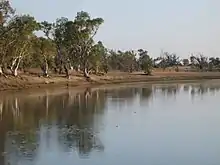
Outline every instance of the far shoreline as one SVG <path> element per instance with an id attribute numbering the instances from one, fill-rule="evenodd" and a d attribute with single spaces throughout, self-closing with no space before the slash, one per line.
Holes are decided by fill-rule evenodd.
<path id="1" fill-rule="evenodd" d="M 23 74 L 18 77 L 8 76 L 8 78 L 0 77 L 0 91 L 14 91 L 26 89 L 40 89 L 61 88 L 59 89 L 73 87 L 82 88 L 98 86 L 107 85 L 127 84 L 142 83 L 182 83 L 187 82 L 198 81 L 218 79 L 220 80 L 220 72 L 155 72 L 152 76 L 148 76 L 142 73 L 134 72 L 136 73 L 113 72 L 103 76 L 99 76 L 91 75 L 91 80 L 87 81 L 84 77 L 80 76 L 73 76 L 69 79 L 61 76 L 55 76 L 53 75 L 49 78 L 40 77 L 35 75 L 31 75 Z"/>

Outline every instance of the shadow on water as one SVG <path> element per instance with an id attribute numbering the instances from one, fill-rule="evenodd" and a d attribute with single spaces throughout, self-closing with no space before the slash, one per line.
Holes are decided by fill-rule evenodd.
<path id="1" fill-rule="evenodd" d="M 198 95 L 203 95 L 209 92 L 219 91 L 220 87 L 219 85 L 192 84 L 174 84 L 170 85 L 149 85 L 145 87 L 128 87 L 113 89 L 102 89 L 94 90 L 89 88 L 82 92 L 78 92 L 71 90 L 63 94 L 52 95 L 46 91 L 40 95 L 29 96 L 14 94 L 0 95 L 0 164 L 7 164 L 8 161 L 12 165 L 19 161 L 25 165 L 27 161 L 33 161 L 46 156 L 46 152 L 58 152 L 53 155 L 61 153 L 73 153 L 77 152 L 79 156 L 84 158 L 89 156 L 92 152 L 101 151 L 99 152 L 104 152 L 105 148 L 99 135 L 100 128 L 108 101 L 123 104 L 126 102 L 132 104 L 135 98 L 139 98 L 140 102 L 150 102 L 154 93 L 159 93 L 165 96 L 177 95 L 179 91 L 188 92 L 193 96 Z"/>

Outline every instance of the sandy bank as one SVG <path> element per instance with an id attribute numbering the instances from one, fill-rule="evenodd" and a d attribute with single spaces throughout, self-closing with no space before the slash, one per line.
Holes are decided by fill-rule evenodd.
<path id="1" fill-rule="evenodd" d="M 53 88 L 72 87 L 81 87 L 97 85 L 124 83 L 146 82 L 151 83 L 162 82 L 166 83 L 167 82 L 190 81 L 195 80 L 205 80 L 220 79 L 220 72 L 206 72 L 202 73 L 188 72 L 161 72 L 153 73 L 153 76 L 147 76 L 143 74 L 139 73 L 134 73 L 130 74 L 126 73 L 116 72 L 114 73 L 110 73 L 104 76 L 99 76 L 91 75 L 91 78 L 88 82 L 84 77 L 80 76 L 72 76 L 69 80 L 62 76 L 53 75 L 49 78 L 40 77 L 32 75 L 22 75 L 16 78 L 12 76 L 8 76 L 8 78 L 0 77 L 0 91 L 7 90 L 16 90 L 34 88 L 34 89 L 41 88 L 50 88 L 55 87 Z"/>

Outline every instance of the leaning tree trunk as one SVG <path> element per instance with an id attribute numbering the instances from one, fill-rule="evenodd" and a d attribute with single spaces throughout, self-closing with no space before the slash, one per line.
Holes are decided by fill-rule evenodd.
<path id="1" fill-rule="evenodd" d="M 0 66 L 0 76 L 4 75 L 2 66 Z"/>
<path id="2" fill-rule="evenodd" d="M 83 71 L 85 79 L 86 78 L 90 78 L 89 74 L 88 65 L 88 61 L 85 61 L 83 67 L 84 65 L 84 70 Z"/>
<path id="3" fill-rule="evenodd" d="M 13 62 L 11 67 L 11 71 L 13 75 L 13 76 L 17 77 L 18 75 L 18 69 L 21 61 L 21 57 L 17 57 Z"/>
<path id="4" fill-rule="evenodd" d="M 3 77 L 7 78 L 7 74 L 6 76 L 5 71 L 3 65 L 0 65 L 0 76 L 5 76 Z"/>
<path id="5" fill-rule="evenodd" d="M 17 77 L 18 75 L 18 67 L 17 67 L 13 69 L 12 72 L 13 76 Z"/>
<path id="6" fill-rule="evenodd" d="M 85 67 L 84 70 L 84 77 L 89 78 L 90 78 L 89 75 L 89 73 L 87 67 Z"/>
<path id="7" fill-rule="evenodd" d="M 13 70 L 14 70 L 18 57 L 16 57 L 16 58 L 12 60 L 12 63 L 10 69 L 13 75 Z"/>

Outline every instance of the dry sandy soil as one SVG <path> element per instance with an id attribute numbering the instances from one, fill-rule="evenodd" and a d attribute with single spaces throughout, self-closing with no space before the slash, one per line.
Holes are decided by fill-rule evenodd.
<path id="1" fill-rule="evenodd" d="M 86 80 L 83 76 L 79 75 L 73 73 L 70 79 L 66 79 L 64 75 L 51 75 L 51 77 L 47 78 L 42 77 L 32 73 L 20 74 L 19 77 L 8 76 L 7 78 L 3 77 L 4 76 L 0 77 L 0 90 L 14 90 L 32 88 L 38 89 L 39 88 L 53 88 L 71 87 L 75 86 L 82 87 L 94 85 L 109 84 L 125 83 L 142 82 L 164 82 L 190 80 L 195 80 L 220 79 L 220 72 L 184 72 L 154 71 L 152 76 L 148 76 L 140 72 L 131 73 L 119 72 L 111 72 L 106 75 L 102 76 L 91 75 L 91 80 Z"/>

